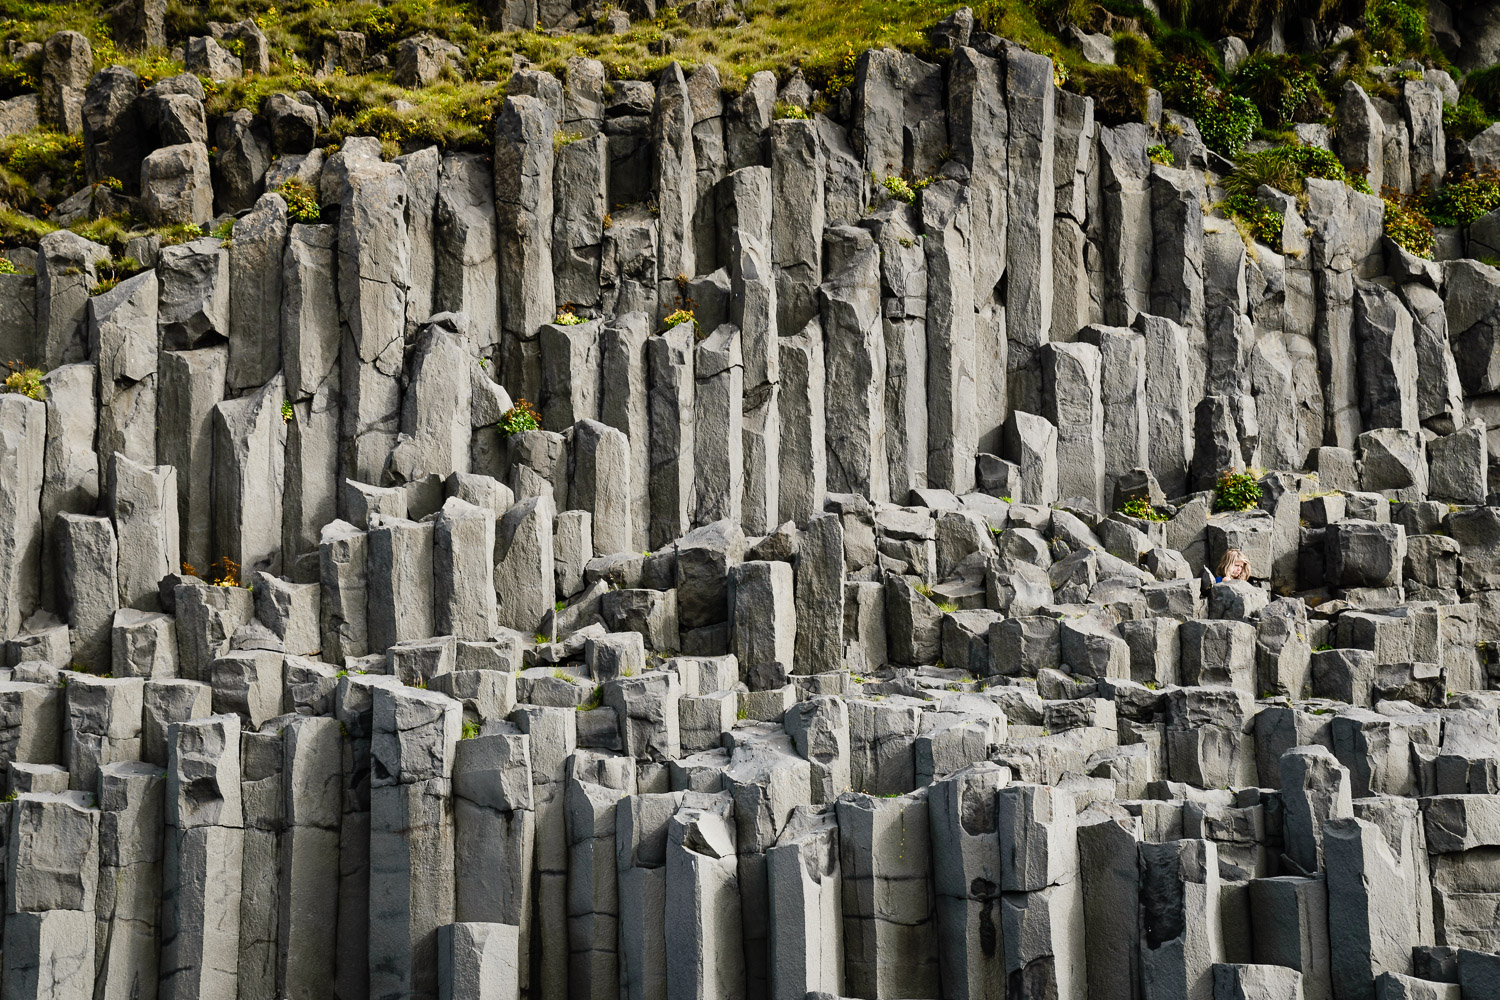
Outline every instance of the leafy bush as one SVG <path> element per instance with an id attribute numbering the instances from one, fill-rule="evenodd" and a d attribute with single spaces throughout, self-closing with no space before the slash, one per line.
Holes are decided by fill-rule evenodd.
<path id="1" fill-rule="evenodd" d="M 317 193 L 311 186 L 296 178 L 290 178 L 282 183 L 276 190 L 287 204 L 288 216 L 292 222 L 310 224 L 320 222 L 321 212 Z"/>
<path id="2" fill-rule="evenodd" d="M 1493 125 L 1494 120 L 1487 111 L 1485 107 L 1473 94 L 1463 93 L 1456 105 L 1445 105 L 1443 109 L 1443 123 L 1445 135 L 1450 138 L 1456 138 L 1466 142 Z"/>
<path id="3" fill-rule="evenodd" d="M 1148 147 L 1147 151 L 1148 155 L 1152 162 L 1168 166 L 1175 165 L 1175 157 L 1171 150 L 1164 144 L 1155 144 Z"/>
<path id="4" fill-rule="evenodd" d="M 887 176 L 881 184 L 891 197 L 909 204 L 914 204 L 916 197 L 916 192 L 911 185 L 905 178 L 898 176 Z"/>
<path id="5" fill-rule="evenodd" d="M 1427 197 L 1427 212 L 1432 222 L 1439 225 L 1466 225 L 1500 207 L 1500 172 L 1492 168 L 1477 169 L 1465 167 L 1449 175 L 1448 183 Z"/>
<path id="6" fill-rule="evenodd" d="M 288 424 L 293 420 L 295 415 L 293 405 L 290 400 L 283 400 L 280 407 L 280 414 L 283 424 Z"/>
<path id="7" fill-rule="evenodd" d="M 562 326 L 571 326 L 580 325 L 586 322 L 585 318 L 578 316 L 571 308 L 565 307 L 558 311 L 554 319 L 554 324 Z"/>
<path id="8" fill-rule="evenodd" d="M 1164 99 L 1194 119 L 1205 143 L 1212 150 L 1228 157 L 1236 156 L 1261 124 L 1261 118 L 1254 104 L 1242 96 L 1228 92 L 1213 83 L 1205 67 L 1188 61 L 1175 61 L 1165 66 L 1160 84 Z"/>
<path id="9" fill-rule="evenodd" d="M 1161 513 L 1154 508 L 1146 497 L 1132 497 L 1118 508 L 1118 512 L 1132 518 L 1148 521 L 1167 521 L 1170 517 Z"/>
<path id="10" fill-rule="evenodd" d="M 1435 244 L 1434 225 L 1422 208 L 1419 198 L 1402 196 L 1399 192 L 1390 192 L 1385 199 L 1384 222 L 1384 233 L 1409 253 L 1422 258 L 1431 259 Z"/>
<path id="11" fill-rule="evenodd" d="M 1429 49 L 1426 3 L 1416 0 L 1370 0 L 1365 11 L 1366 32 L 1373 47 L 1389 54 L 1393 63 L 1403 57 L 1424 55 Z"/>
<path id="12" fill-rule="evenodd" d="M 1335 154 L 1327 150 L 1309 146 L 1285 145 L 1264 150 L 1243 158 L 1235 169 L 1224 181 L 1224 187 L 1230 194 L 1255 195 L 1262 183 L 1287 194 L 1301 194 L 1305 189 L 1305 179 L 1312 178 L 1342 181 L 1358 192 L 1371 193 L 1368 183 L 1363 176 L 1349 173 Z"/>
<path id="13" fill-rule="evenodd" d="M 55 199 L 77 190 L 86 182 L 82 134 L 69 135 L 44 127 L 0 139 L 0 159 L 7 181 L 12 188 L 20 187 L 24 196 L 31 197 L 31 188 L 45 177 L 50 180 L 51 197 Z"/>
<path id="14" fill-rule="evenodd" d="M 468 740 L 478 738 L 482 729 L 476 720 L 469 719 L 462 720 L 460 740 Z"/>
<path id="15" fill-rule="evenodd" d="M 532 404 L 524 398 L 519 398 L 512 407 L 503 413 L 497 428 L 502 437 L 522 432 L 541 429 L 541 421 L 540 416 Z"/>
<path id="16" fill-rule="evenodd" d="M 1231 194 L 1220 206 L 1229 217 L 1244 223 L 1254 238 L 1279 251 L 1281 247 L 1281 238 L 1285 220 L 1283 213 L 1269 207 L 1250 194 Z"/>
<path id="17" fill-rule="evenodd" d="M 46 389 L 42 382 L 45 374 L 41 369 L 22 366 L 19 362 L 11 362 L 7 364 L 10 372 L 3 382 L 3 392 L 16 393 L 34 400 L 44 400 L 46 396 Z"/>
<path id="18" fill-rule="evenodd" d="M 0 274 L 17 274 L 18 270 L 13 262 L 6 257 L 0 256 Z"/>
<path id="19" fill-rule="evenodd" d="M 809 117 L 805 109 L 798 105 L 783 101 L 776 101 L 773 110 L 773 118 L 780 119 L 807 120 Z"/>
<path id="20" fill-rule="evenodd" d="M 1145 117 L 1149 91 L 1148 76 L 1122 65 L 1110 66 L 1086 65 L 1075 69 L 1069 80 L 1069 90 L 1094 100 L 1096 120 L 1112 126 L 1143 121 Z M 1138 37 L 1124 34 L 1117 36 L 1117 58 L 1121 39 Z"/>
<path id="21" fill-rule="evenodd" d="M 1215 486 L 1213 512 L 1240 511 L 1255 508 L 1262 497 L 1262 488 L 1253 476 L 1246 472 L 1225 471 L 1220 476 Z"/>
<path id="22" fill-rule="evenodd" d="M 1291 55 L 1257 54 L 1246 60 L 1236 72 L 1231 85 L 1234 92 L 1254 103 L 1267 126 L 1278 127 L 1292 122 L 1316 120 L 1327 115 L 1329 110 L 1321 92 L 1315 74 L 1304 66 L 1298 57 Z"/>
<path id="23" fill-rule="evenodd" d="M 696 318 L 692 309 L 686 308 L 678 308 L 666 316 L 663 322 L 665 328 L 669 329 L 681 324 L 690 322 L 696 324 Z"/>

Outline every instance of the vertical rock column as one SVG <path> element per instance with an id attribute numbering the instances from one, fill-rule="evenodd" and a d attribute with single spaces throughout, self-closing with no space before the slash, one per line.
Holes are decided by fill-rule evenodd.
<path id="1" fill-rule="evenodd" d="M 46 440 L 40 495 L 41 522 L 43 533 L 40 603 L 43 607 L 55 608 L 59 589 L 55 518 L 60 512 L 89 513 L 96 511 L 101 485 L 100 462 L 95 443 L 97 414 L 95 365 L 77 364 L 54 369 L 46 375 Z M 7 479 L 21 472 L 6 470 L 0 479 Z M 4 634 L 3 612 L 0 612 L 0 634 Z"/>
<path id="2" fill-rule="evenodd" d="M 401 409 L 400 386 L 411 250 L 405 210 L 408 193 L 405 178 L 400 166 L 344 150 L 346 174 L 339 196 L 341 205 L 337 265 L 340 317 L 346 331 L 339 359 L 344 392 L 343 434 L 344 454 L 341 466 L 347 475 L 363 482 L 379 483 L 397 433 Z"/>
<path id="3" fill-rule="evenodd" d="M 455 909 L 457 920 L 505 924 L 517 927 L 517 958 L 520 987 L 529 988 L 532 929 L 532 904 L 535 839 L 535 817 L 528 737 L 507 726 L 506 730 L 459 741 L 456 748 L 453 778 L 455 821 Z"/>
<path id="4" fill-rule="evenodd" d="M 673 311 L 680 284 L 696 276 L 693 222 L 697 205 L 696 168 L 693 139 L 693 109 L 687 83 L 680 66 L 674 62 L 661 72 L 657 80 L 655 105 L 653 109 L 651 135 L 654 154 L 652 179 L 658 207 L 659 241 L 657 263 L 658 312 L 661 317 Z"/>
<path id="5" fill-rule="evenodd" d="M 667 996 L 725 1000 L 745 996 L 745 962 L 741 942 L 741 916 L 735 840 L 734 805 L 728 793 L 688 792 L 668 824 L 666 855 L 666 911 L 674 916 L 666 924 Z"/>
<path id="6" fill-rule="evenodd" d="M 879 253 L 867 231 L 847 227 L 829 230 L 825 237 L 826 266 L 830 278 L 819 288 L 824 338 L 827 478 L 827 488 L 833 492 L 861 493 L 872 500 L 889 500 L 889 473 L 885 451 L 885 381 L 886 359 L 879 298 Z"/>
<path id="7" fill-rule="evenodd" d="M 600 336 L 600 370 L 609 375 L 601 379 L 599 420 L 625 434 L 628 443 L 630 476 L 629 494 L 631 551 L 647 550 L 651 512 L 650 484 L 651 456 L 651 434 L 648 392 L 648 343 L 652 340 L 650 323 L 643 313 L 635 313 L 619 318 L 605 327 Z"/>
<path id="8" fill-rule="evenodd" d="M 627 1000 L 665 1000 L 667 995 L 666 910 L 666 860 L 668 824 L 682 803 L 684 792 L 629 795 L 616 808 L 616 858 L 619 895 L 619 973 L 620 995 Z"/>
<path id="9" fill-rule="evenodd" d="M 855 792 L 844 793 L 837 802 L 842 879 L 846 990 L 864 996 L 933 996 L 939 993 L 938 930 L 933 908 L 928 793 L 922 789 L 890 798 Z"/>
<path id="10" fill-rule="evenodd" d="M 216 407 L 225 397 L 228 351 L 224 345 L 191 351 L 163 351 L 159 356 L 160 391 L 158 397 L 158 461 L 176 467 L 178 483 L 178 512 L 180 559 L 201 573 L 210 572 L 210 564 L 224 553 L 214 551 L 212 511 L 214 422 Z"/>
<path id="11" fill-rule="evenodd" d="M 1055 92 L 1051 60 L 1008 42 L 1004 49 L 1006 102 L 1009 120 L 1008 165 L 1008 226 L 1006 244 L 1007 327 L 1009 334 L 1009 399 L 1014 407 L 1035 412 L 1040 404 L 1041 384 L 1032 367 L 1035 351 L 1049 340 L 1053 306 L 1053 238 Z"/>
<path id="12" fill-rule="evenodd" d="M 647 342 L 649 442 L 648 450 L 650 512 L 648 544 L 653 549 L 665 546 L 691 529 L 696 508 L 694 482 L 695 373 L 694 326 L 688 323 L 676 325 Z"/>
<path id="13" fill-rule="evenodd" d="M 973 299 L 971 201 L 968 189 L 949 179 L 930 184 L 922 196 L 923 243 L 927 273 L 927 398 L 929 403 L 927 485 L 961 494 L 974 489 L 975 460 L 980 434 L 976 387 L 976 334 Z"/>
<path id="14" fill-rule="evenodd" d="M 337 294 L 337 230 L 330 225 L 291 225 L 283 258 L 281 317 L 283 370 L 293 414 L 287 425 L 282 549 L 284 561 L 289 567 L 318 548 L 320 529 L 337 516 L 338 467 L 342 418 L 339 370 L 340 331 Z"/>
<path id="15" fill-rule="evenodd" d="M 933 852 L 933 873 L 938 925 L 938 950 L 942 982 L 954 984 L 950 996 L 976 1000 L 991 998 L 998 1000 L 1006 995 L 1005 952 L 1001 939 L 1001 876 L 996 790 L 1010 780 L 1008 768 L 985 762 L 969 766 L 934 784 L 929 791 L 929 815 Z"/>
<path id="16" fill-rule="evenodd" d="M 0 980 L 0 992 L 8 997 L 47 997 L 56 1000 L 87 1000 L 94 995 L 96 894 L 99 872 L 99 811 L 89 806 L 90 796 L 77 792 L 61 793 L 28 793 L 19 796 L 6 810 L 8 821 L 3 976 Z"/>
<path id="17" fill-rule="evenodd" d="M 567 760 L 577 745 L 577 713 L 574 709 L 522 706 L 513 713 L 510 720 L 529 737 L 536 844 L 534 895 L 531 914 L 530 981 L 533 996 L 567 996 L 569 980 L 567 921 L 567 850 L 565 800 Z"/>
<path id="18" fill-rule="evenodd" d="M 437 928 L 454 921 L 454 832 L 450 790 L 453 760 L 462 716 L 461 704 L 439 693 L 401 687 L 382 687 L 374 690 L 371 764 L 369 960 L 371 998 L 436 998 L 438 979 Z"/>
<path id="19" fill-rule="evenodd" d="M 154 268 L 119 283 L 115 288 L 88 300 L 88 324 L 91 353 L 98 358 L 98 452 L 106 456 L 118 451 L 138 462 L 149 465 L 157 461 L 157 437 L 155 417 L 158 405 L 158 280 Z"/>
<path id="20" fill-rule="evenodd" d="M 238 1000 L 276 1000 L 285 995 L 278 980 L 279 900 L 284 798 L 282 733 L 269 727 L 267 732 L 241 732 L 241 790 L 244 819 L 241 883 L 240 940 L 238 963 Z"/>
<path id="21" fill-rule="evenodd" d="M 1006 975 L 1010 994 L 1081 998 L 1086 990 L 1083 892 L 1079 869 L 1076 806 L 1070 793 L 1050 786 L 1018 784 L 999 789 L 998 828 L 1002 897 L 1001 906 Z"/>
<path id="22" fill-rule="evenodd" d="M 541 326 L 555 317 L 552 247 L 555 115 L 545 102 L 522 95 L 507 98 L 496 120 L 494 165 L 495 201 L 498 228 L 500 313 L 502 335 L 500 377 L 513 396 L 536 400 L 540 395 L 540 353 L 536 337 Z"/>
<path id="23" fill-rule="evenodd" d="M 160 766 L 137 762 L 122 762 L 103 765 L 99 785 L 100 829 L 99 879 L 96 906 L 96 996 L 101 1000 L 131 1000 L 140 984 L 155 984 L 158 976 L 159 932 L 158 902 L 162 891 L 166 774 Z"/>
<path id="24" fill-rule="evenodd" d="M 1142 843 L 1139 847 L 1140 869 L 1141 972 L 1145 996 L 1170 995 L 1192 998 L 1213 996 L 1213 965 L 1222 959 L 1223 943 L 1220 928 L 1220 886 L 1217 847 L 1212 840 L 1181 840 L 1158 844 Z"/>
<path id="25" fill-rule="evenodd" d="M 120 606 L 145 611 L 160 611 L 159 580 L 179 571 L 181 567 L 177 470 L 170 465 L 146 466 L 136 463 L 120 452 L 114 452 L 110 462 L 108 481 L 109 509 L 114 522 L 119 553 L 118 578 Z"/>
<path id="26" fill-rule="evenodd" d="M 769 995 L 775 1000 L 798 997 L 818 990 L 840 996 L 845 988 L 841 870 L 836 811 L 831 804 L 823 808 L 799 807 L 791 816 L 775 845 L 766 851 L 768 894 L 770 900 Z"/>
<path id="27" fill-rule="evenodd" d="M 240 720 L 232 714 L 174 723 L 169 727 L 166 802 L 167 847 L 162 901 L 162 977 L 159 984 L 161 1000 L 189 1000 L 200 997 L 235 997 L 238 989 L 243 821 L 240 775 Z"/>
<path id="28" fill-rule="evenodd" d="M 583 1000 L 611 1000 L 620 994 L 619 970 L 620 912 L 616 852 L 616 818 L 623 798 L 635 792 L 635 760 L 576 751 L 569 758 L 564 800 L 567 847 L 567 923 L 569 996 Z"/>
<path id="29" fill-rule="evenodd" d="M 43 532 L 39 499 L 42 493 L 47 419 L 46 405 L 17 394 L 0 394 L 0 637 L 8 639 L 18 635 L 25 620 L 39 607 Z"/>
<path id="30" fill-rule="evenodd" d="M 282 510 L 286 427 L 282 411 L 285 384 L 279 374 L 257 392 L 218 404 L 214 409 L 213 457 L 214 519 L 214 546 L 218 556 L 238 563 L 244 576 L 258 569 L 278 576 L 281 570 Z"/>
<path id="31" fill-rule="evenodd" d="M 335 994 L 339 890 L 341 820 L 343 812 L 343 741 L 336 717 L 301 717 L 289 722 L 282 731 L 281 795 L 282 799 L 282 832 L 280 841 L 276 967 L 276 981 L 287 1000 L 314 1000 Z"/>

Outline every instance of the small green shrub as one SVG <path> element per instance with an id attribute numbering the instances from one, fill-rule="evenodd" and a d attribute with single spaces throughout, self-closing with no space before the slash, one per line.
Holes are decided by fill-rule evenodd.
<path id="1" fill-rule="evenodd" d="M 1365 11 L 1366 33 L 1372 46 L 1390 54 L 1393 62 L 1405 56 L 1421 56 L 1429 50 L 1426 2 L 1419 0 L 1370 0 Z"/>
<path id="2" fill-rule="evenodd" d="M 1151 162 L 1172 167 L 1175 163 L 1175 156 L 1169 148 L 1164 144 L 1157 143 L 1148 147 L 1147 152 Z"/>
<path id="3" fill-rule="evenodd" d="M 588 321 L 584 318 L 579 316 L 569 307 L 564 307 L 557 312 L 553 324 L 563 326 L 571 326 L 580 325 Z"/>
<path id="4" fill-rule="evenodd" d="M 554 153 L 573 143 L 580 141 L 585 138 L 584 134 L 580 131 L 566 131 L 560 130 L 554 133 L 553 141 Z"/>
<path id="5" fill-rule="evenodd" d="M 1493 125 L 1494 120 L 1480 101 L 1473 94 L 1463 93 L 1456 105 L 1445 105 L 1443 111 L 1443 123 L 1445 135 L 1449 138 L 1456 138 L 1466 142 Z"/>
<path id="6" fill-rule="evenodd" d="M 0 256 L 0 274 L 17 274 L 18 270 L 13 262 L 6 257 Z"/>
<path id="7" fill-rule="evenodd" d="M 1293 122 L 1318 120 L 1330 112 L 1320 90 L 1316 74 L 1304 67 L 1298 56 L 1263 53 L 1250 57 L 1237 69 L 1231 84 L 1233 91 L 1251 101 L 1268 127 L 1279 127 Z"/>
<path id="8" fill-rule="evenodd" d="M 1409 253 L 1422 258 L 1431 259 L 1435 244 L 1434 225 L 1423 210 L 1419 199 L 1403 196 L 1396 192 L 1392 192 L 1385 200 L 1383 229 L 1385 234 Z"/>
<path id="9" fill-rule="evenodd" d="M 941 612 L 948 614 L 954 613 L 959 609 L 955 602 L 948 601 L 936 601 L 934 603 L 936 608 Z"/>
<path id="10" fill-rule="evenodd" d="M 1253 476 L 1247 472 L 1225 471 L 1219 478 L 1215 486 L 1213 512 L 1243 511 L 1256 507 L 1262 497 L 1262 488 Z"/>
<path id="11" fill-rule="evenodd" d="M 1334 153 L 1317 147 L 1292 145 L 1284 145 L 1263 150 L 1241 159 L 1235 170 L 1224 179 L 1224 186 L 1227 193 L 1254 196 L 1262 183 L 1287 194 L 1302 194 L 1307 178 L 1342 181 L 1357 192 L 1372 193 L 1364 176 L 1349 173 Z"/>
<path id="12" fill-rule="evenodd" d="M 1281 247 L 1281 237 L 1285 221 L 1283 213 L 1269 207 L 1253 196 L 1244 194 L 1229 195 L 1221 206 L 1226 215 L 1243 223 L 1254 238 L 1279 251 Z"/>
<path id="13" fill-rule="evenodd" d="M 916 191 L 905 178 L 898 176 L 888 176 L 881 182 L 890 197 L 908 204 L 913 204 L 916 199 Z"/>
<path id="14" fill-rule="evenodd" d="M 1241 95 L 1231 93 L 1216 85 L 1205 66 L 1194 60 L 1168 60 L 1161 70 L 1160 87 L 1165 101 L 1193 118 L 1206 145 L 1216 152 L 1229 157 L 1236 156 L 1261 125 L 1260 115 L 1253 103 Z"/>
<path id="15" fill-rule="evenodd" d="M 283 400 L 280 407 L 280 415 L 284 424 L 287 424 L 294 420 L 294 413 L 293 404 L 288 400 Z"/>
<path id="16" fill-rule="evenodd" d="M 46 388 L 42 381 L 45 375 L 41 369 L 23 366 L 18 362 L 12 362 L 7 365 L 9 372 L 3 383 L 3 391 L 7 393 L 16 393 L 34 400 L 46 400 Z"/>
<path id="17" fill-rule="evenodd" d="M 221 245 L 228 247 L 231 243 L 235 224 L 235 219 L 226 219 L 211 230 L 210 234 L 213 238 L 221 240 Z"/>
<path id="18" fill-rule="evenodd" d="M 540 416 L 532 404 L 524 398 L 519 398 L 512 407 L 503 413 L 497 429 L 502 436 L 506 436 L 527 431 L 541 429 Z"/>
<path id="19" fill-rule="evenodd" d="M 681 324 L 691 322 L 696 326 L 697 321 L 693 309 L 679 308 L 668 314 L 663 320 L 664 328 L 669 329 Z"/>
<path id="20" fill-rule="evenodd" d="M 320 222 L 321 212 L 317 193 L 311 186 L 296 178 L 290 178 L 282 183 L 276 190 L 287 204 L 288 218 L 295 223 L 310 224 Z"/>
<path id="21" fill-rule="evenodd" d="M 1477 169 L 1467 167 L 1450 174 L 1447 183 L 1428 197 L 1426 208 L 1431 221 L 1438 225 L 1467 225 L 1500 207 L 1500 172 L 1492 168 Z"/>
<path id="22" fill-rule="evenodd" d="M 1118 512 L 1132 518 L 1141 520 L 1158 522 L 1170 520 L 1168 516 L 1156 510 L 1146 497 L 1134 497 L 1129 499 L 1118 508 Z"/>
<path id="23" fill-rule="evenodd" d="M 773 110 L 773 118 L 778 119 L 807 120 L 809 117 L 805 109 L 798 105 L 783 101 L 776 101 Z"/>
<path id="24" fill-rule="evenodd" d="M 462 723 L 460 739 L 465 740 L 476 739 L 480 734 L 481 728 L 477 720 L 465 719 Z"/>

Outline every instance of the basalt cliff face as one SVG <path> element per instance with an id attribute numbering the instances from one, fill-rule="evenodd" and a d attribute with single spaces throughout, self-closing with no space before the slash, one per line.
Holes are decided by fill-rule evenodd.
<path id="1" fill-rule="evenodd" d="M 69 40 L 52 44 L 37 113 L 83 128 L 92 187 L 62 210 L 85 215 L 124 200 L 154 223 L 210 233 L 172 246 L 140 235 L 126 276 L 109 249 L 67 230 L 45 236 L 0 277 L 0 352 L 40 371 L 0 398 L 0 756 L 5 764 L 3 997 L 134 998 L 1001 998 L 1012 1000 L 1476 1000 L 1500 995 L 1500 663 L 1500 500 L 1488 491 L 1500 420 L 1500 270 L 1500 213 L 1438 232 L 1433 261 L 1385 237 L 1383 187 L 1413 193 L 1458 166 L 1500 167 L 1500 127 L 1455 144 L 1442 133 L 1447 74 L 1406 73 L 1394 103 L 1347 85 L 1329 145 L 1352 180 L 1307 178 L 1296 195 L 1260 187 L 1255 231 L 1223 217 L 1225 162 L 1182 115 L 1106 127 L 1089 99 L 1057 89 L 1052 61 L 956 19 L 943 65 L 889 49 L 866 52 L 839 107 L 810 116 L 765 73 L 730 99 L 711 70 L 608 83 L 598 63 L 516 72 L 496 112 L 493 155 L 418 150 L 387 160 L 373 138 L 314 148 L 328 114 L 310 94 L 283 94 L 216 122 L 213 151 L 195 76 L 142 86 L 127 69 L 68 75 Z M 1249 580 L 1217 579 L 1227 550 L 1244 553 Z M 188 51 L 211 69 L 223 48 L 210 37 Z M 442 49 L 411 54 L 417 77 Z"/>

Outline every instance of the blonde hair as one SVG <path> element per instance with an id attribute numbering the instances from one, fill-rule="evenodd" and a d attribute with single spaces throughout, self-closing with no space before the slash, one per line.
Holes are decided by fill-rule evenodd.
<path id="1" fill-rule="evenodd" d="M 1237 548 L 1231 548 L 1226 550 L 1219 563 L 1217 576 L 1222 579 L 1230 579 L 1229 574 L 1230 569 L 1236 561 L 1243 561 L 1245 565 L 1245 572 L 1244 579 L 1248 579 L 1250 575 L 1250 566 L 1242 550 Z"/>

